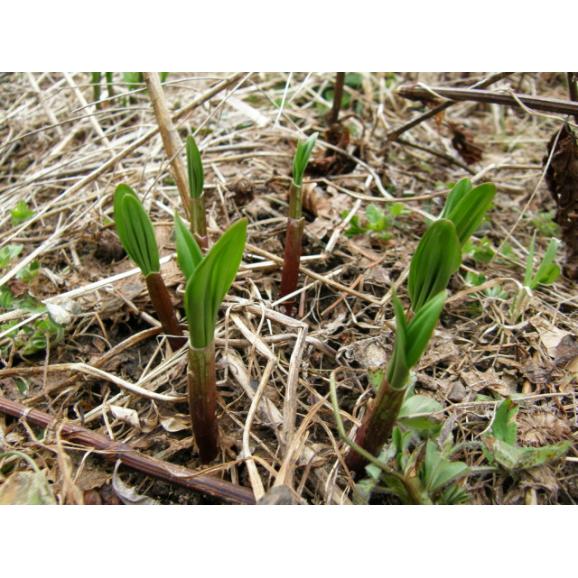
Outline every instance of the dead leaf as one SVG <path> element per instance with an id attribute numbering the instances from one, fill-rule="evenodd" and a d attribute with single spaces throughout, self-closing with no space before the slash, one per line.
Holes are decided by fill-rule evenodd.
<path id="1" fill-rule="evenodd" d="M 115 405 L 110 405 L 109 407 L 111 412 L 114 417 L 140 430 L 140 423 L 138 413 L 133 409 Z"/>
<path id="2" fill-rule="evenodd" d="M 161 417 L 160 422 L 161 426 L 168 432 L 173 433 L 185 430 L 189 430 L 191 427 L 191 422 L 190 417 L 184 415 L 177 414 L 167 417 Z"/>
<path id="3" fill-rule="evenodd" d="M 112 479 L 113 490 L 125 505 L 158 505 L 159 502 L 147 496 L 139 494 L 138 492 L 123 482 L 118 474 L 118 469 L 121 462 L 117 460 Z"/>
<path id="4" fill-rule="evenodd" d="M 462 127 L 454 123 L 448 122 L 448 125 L 452 134 L 452 145 L 464 160 L 468 164 L 474 164 L 480 162 L 482 159 L 482 149 L 474 143 L 473 135 Z"/>
<path id="5" fill-rule="evenodd" d="M 56 505 L 56 500 L 49 484 L 43 472 L 39 470 L 34 472 L 28 471 L 20 471 L 13 474 L 4 482 L 0 488 L 0 505 Z"/>

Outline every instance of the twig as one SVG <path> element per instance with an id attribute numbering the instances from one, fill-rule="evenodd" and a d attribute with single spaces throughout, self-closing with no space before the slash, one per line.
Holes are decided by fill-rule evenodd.
<path id="1" fill-rule="evenodd" d="M 451 102 L 445 102 L 418 116 L 401 126 L 388 133 L 387 140 L 389 142 L 397 140 L 402 134 L 421 123 L 433 117 L 442 112 L 454 104 Z M 485 88 L 512 74 L 511 72 L 501 72 L 492 75 L 472 85 L 472 88 Z"/>
<path id="2" fill-rule="evenodd" d="M 522 108 L 521 104 L 533 110 L 552 113 L 578 115 L 578 103 L 565 100 L 512 93 L 508 94 L 476 89 L 470 89 L 435 87 L 409 86 L 401 86 L 397 92 L 400 96 L 412 100 L 430 100 L 435 99 L 435 95 L 454 101 L 472 101 L 486 103 L 491 103 Z"/>
<path id="3" fill-rule="evenodd" d="M 60 421 L 41 411 L 29 408 L 0 396 L 0 412 L 21 419 L 32 425 L 48 428 L 58 427 L 60 432 L 65 439 L 82 445 L 102 451 L 105 458 L 112 461 L 120 460 L 123 464 L 145 474 L 200 492 L 234 503 L 253 505 L 255 501 L 252 491 L 245 487 L 236 485 L 210 476 L 199 474 L 186 468 L 141 454 L 127 444 L 113 441 L 104 436 L 76 425 Z"/>

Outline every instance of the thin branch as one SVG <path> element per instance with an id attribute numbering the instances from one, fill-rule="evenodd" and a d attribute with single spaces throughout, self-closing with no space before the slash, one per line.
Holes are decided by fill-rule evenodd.
<path id="1" fill-rule="evenodd" d="M 570 115 L 578 115 L 578 102 L 573 102 L 566 100 L 520 94 L 509 94 L 477 89 L 447 88 L 441 87 L 425 87 L 417 86 L 403 86 L 398 89 L 397 94 L 411 100 L 423 100 L 428 101 L 435 100 L 436 96 L 454 101 L 470 101 L 486 103 L 491 103 L 520 108 L 526 107 L 538 111 Z"/>
<path id="2" fill-rule="evenodd" d="M 16 402 L 0 397 L 0 412 L 23 420 L 32 425 L 48 428 L 58 427 L 61 434 L 66 439 L 84 446 L 102 451 L 105 458 L 112 461 L 120 460 L 123 464 L 145 474 L 233 503 L 253 505 L 255 500 L 251 490 L 211 476 L 199 474 L 189 469 L 141 454 L 127 444 L 110 440 L 106 437 L 76 425 L 60 421 L 43 412 L 29 408 Z"/>

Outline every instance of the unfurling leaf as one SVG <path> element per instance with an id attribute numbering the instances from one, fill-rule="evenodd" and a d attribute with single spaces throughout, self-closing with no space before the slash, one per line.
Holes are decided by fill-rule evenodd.
<path id="1" fill-rule="evenodd" d="M 461 262 L 461 247 L 454 224 L 448 219 L 440 219 L 432 224 L 423 236 L 411 261 L 408 283 L 408 290 L 410 297 L 413 311 L 417 313 L 434 295 L 447 288 L 451 275 L 457 271 Z"/>
<path id="2" fill-rule="evenodd" d="M 293 181 L 296 186 L 301 187 L 305 170 L 309 161 L 310 156 L 316 142 L 318 134 L 314 133 L 305 141 L 298 144 L 294 159 L 293 168 Z"/>
<path id="3" fill-rule="evenodd" d="M 114 197 L 114 217 L 117 230 L 122 244 L 127 253 L 140 269 L 145 277 L 149 275 L 160 271 L 159 255 L 154 231 L 151 221 L 135 193 L 129 186 L 122 184 L 117 187 Z"/>
<path id="4" fill-rule="evenodd" d="M 204 171 L 202 163 L 201 156 L 194 137 L 190 135 L 187 137 L 186 146 L 187 167 L 189 184 L 189 194 L 194 198 L 202 197 L 204 186 Z"/>
<path id="5" fill-rule="evenodd" d="M 232 225 L 215 244 L 194 270 L 188 279 L 185 291 L 184 303 L 189 327 L 191 344 L 196 348 L 203 348 L 208 346 L 213 340 L 219 306 L 233 282 L 241 262 L 246 240 L 247 219 L 241 219 Z"/>
<path id="6" fill-rule="evenodd" d="M 451 220 L 455 225 L 458 237 L 462 246 L 479 227 L 486 213 L 489 209 L 493 201 L 496 191 L 495 185 L 488 183 L 483 184 L 473 188 L 469 179 L 464 179 L 457 183 L 449 194 L 443 211 L 441 217 Z"/>

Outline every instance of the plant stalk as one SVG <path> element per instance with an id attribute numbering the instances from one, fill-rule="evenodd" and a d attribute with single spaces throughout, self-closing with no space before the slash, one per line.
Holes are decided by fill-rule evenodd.
<path id="1" fill-rule="evenodd" d="M 399 389 L 392 388 L 385 377 L 376 396 L 364 418 L 362 424 L 357 433 L 355 439 L 355 443 L 376 457 L 390 437 L 401 407 L 405 394 L 405 388 Z M 363 473 L 366 466 L 369 462 L 363 457 L 352 449 L 345 458 L 348 468 L 359 475 Z"/>
<path id="2" fill-rule="evenodd" d="M 216 382 L 215 351 L 215 345 L 213 340 L 206 348 L 194 348 L 191 344 L 189 348 L 188 385 L 189 405 L 193 432 L 202 463 L 206 464 L 215 459 L 218 453 L 219 437 L 216 416 L 217 395 Z"/>
<path id="3" fill-rule="evenodd" d="M 164 331 L 167 335 L 171 348 L 175 351 L 184 345 L 186 341 L 181 328 L 176 317 L 174 307 L 168 290 L 160 273 L 152 273 L 145 277 L 148 290 L 151 301 L 156 311 Z"/>
<path id="4" fill-rule="evenodd" d="M 298 219 L 292 216 L 288 218 L 285 241 L 284 260 L 282 274 L 280 296 L 283 297 L 297 290 L 300 260 L 302 249 L 302 241 L 304 226 L 304 219 L 301 215 L 301 210 L 297 211 L 299 215 Z M 290 301 L 285 301 L 284 306 L 287 314 L 292 316 L 297 301 L 293 299 Z M 290 207 L 290 214 L 296 214 L 292 213 Z"/>
<path id="5" fill-rule="evenodd" d="M 332 108 L 329 117 L 329 126 L 337 123 L 342 104 L 345 75 L 345 72 L 337 72 L 336 75 L 334 87 L 334 92 Z"/>

